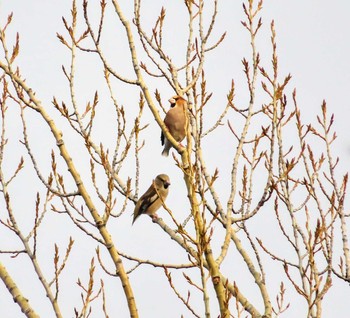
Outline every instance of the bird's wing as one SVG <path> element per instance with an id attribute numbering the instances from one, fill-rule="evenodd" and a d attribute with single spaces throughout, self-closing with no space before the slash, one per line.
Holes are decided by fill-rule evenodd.
<path id="1" fill-rule="evenodd" d="M 137 203 L 134 210 L 133 220 L 133 224 L 137 218 L 142 214 L 147 212 L 147 211 L 158 198 L 157 191 L 156 193 L 155 189 L 152 184 L 149 188 L 141 197 Z"/>
<path id="2" fill-rule="evenodd" d="M 142 197 L 141 196 L 142 203 L 140 207 L 138 215 L 139 214 L 141 214 L 146 213 L 150 206 L 159 198 L 157 193 L 153 185 L 153 183 L 150 187 Z"/>

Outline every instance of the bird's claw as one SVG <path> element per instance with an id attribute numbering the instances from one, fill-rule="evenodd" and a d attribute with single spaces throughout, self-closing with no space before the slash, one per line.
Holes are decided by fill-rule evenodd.
<path id="1" fill-rule="evenodd" d="M 151 214 L 152 222 L 156 222 L 159 218 L 156 214 L 153 214 L 152 216 Z"/>

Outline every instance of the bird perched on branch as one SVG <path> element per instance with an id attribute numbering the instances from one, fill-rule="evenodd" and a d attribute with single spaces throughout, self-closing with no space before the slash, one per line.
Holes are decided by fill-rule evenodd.
<path id="1" fill-rule="evenodd" d="M 164 123 L 172 136 L 176 141 L 180 143 L 185 138 L 186 134 L 186 123 L 187 117 L 186 113 L 187 101 L 180 96 L 177 95 L 169 99 L 172 108 L 168 111 L 164 119 Z M 161 141 L 164 146 L 163 150 L 162 155 L 167 157 L 172 146 L 171 142 L 166 138 L 162 131 L 161 137 Z"/>
<path id="2" fill-rule="evenodd" d="M 132 225 L 138 217 L 142 214 L 146 214 L 151 215 L 152 219 L 157 218 L 156 211 L 162 206 L 162 202 L 164 202 L 168 194 L 170 184 L 170 180 L 167 174 L 159 174 L 153 181 L 151 185 L 148 190 L 144 193 L 138 201 L 135 207 L 134 212 Z"/>

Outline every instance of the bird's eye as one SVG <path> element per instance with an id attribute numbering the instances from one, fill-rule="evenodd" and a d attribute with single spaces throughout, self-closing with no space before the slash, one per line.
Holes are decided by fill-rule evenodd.
<path id="1" fill-rule="evenodd" d="M 164 186 L 164 187 L 166 190 L 169 186 L 169 184 L 165 183 Z"/>

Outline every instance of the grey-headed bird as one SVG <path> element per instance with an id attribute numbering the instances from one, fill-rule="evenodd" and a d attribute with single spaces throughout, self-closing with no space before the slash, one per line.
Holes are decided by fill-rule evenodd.
<path id="1" fill-rule="evenodd" d="M 132 225 L 138 217 L 142 214 L 146 214 L 150 215 L 153 219 L 157 217 L 156 212 L 162 205 L 162 201 L 164 202 L 169 192 L 170 180 L 167 174 L 159 174 L 153 181 L 151 185 L 148 190 L 144 193 L 138 201 L 135 207 L 133 216 L 133 220 Z"/>
<path id="2" fill-rule="evenodd" d="M 168 111 L 164 119 L 164 123 L 175 140 L 180 143 L 185 138 L 186 134 L 186 123 L 187 117 L 186 113 L 187 101 L 180 96 L 177 95 L 169 99 L 172 108 Z M 162 153 L 162 155 L 167 157 L 172 146 L 171 142 L 166 138 L 162 131 L 161 137 L 161 141 L 164 146 Z"/>

